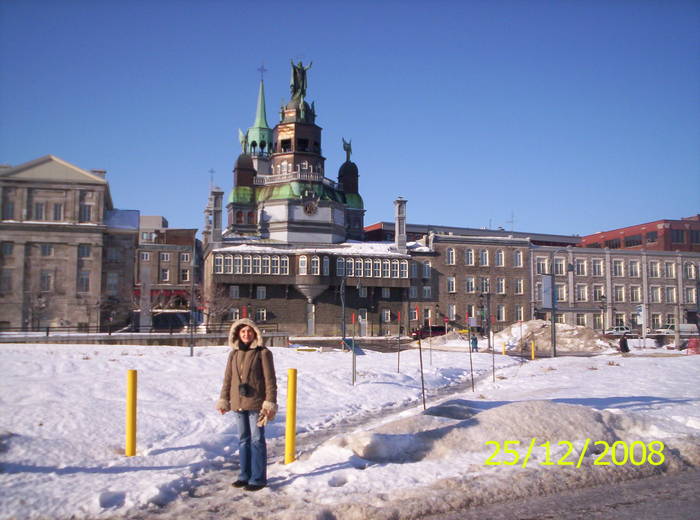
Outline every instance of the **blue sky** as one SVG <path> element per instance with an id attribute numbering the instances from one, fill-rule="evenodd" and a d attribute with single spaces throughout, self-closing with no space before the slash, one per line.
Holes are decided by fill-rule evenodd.
<path id="1" fill-rule="evenodd" d="M 149 0 L 60 1 L 0 0 L 0 162 L 16 165 L 50 153 L 86 169 L 106 169 L 116 207 L 166 216 L 172 227 L 201 227 L 212 168 L 215 182 L 228 193 L 232 186 L 232 167 L 240 150 L 236 131 L 253 123 L 260 65 L 264 61 L 269 124 L 277 124 L 280 102 L 289 98 L 290 59 L 312 61 L 307 98 L 316 102 L 328 177 L 335 178 L 344 157 L 340 137 L 351 138 L 369 223 L 393 219 L 392 201 L 398 194 L 408 199 L 408 222 L 512 229 L 530 231 L 581 235 L 662 218 L 680 218 L 700 211 L 700 2 L 668 0 L 353 2 L 265 2 Z"/>

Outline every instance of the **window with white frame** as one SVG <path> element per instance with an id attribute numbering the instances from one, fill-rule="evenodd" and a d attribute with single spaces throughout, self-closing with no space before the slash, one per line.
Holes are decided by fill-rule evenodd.
<path id="1" fill-rule="evenodd" d="M 223 256 L 221 255 L 216 255 L 214 258 L 214 272 L 217 274 L 222 274 L 223 272 Z"/>
<path id="2" fill-rule="evenodd" d="M 686 304 L 696 304 L 697 292 L 695 287 L 685 287 L 684 290 L 684 299 Z"/>
<path id="3" fill-rule="evenodd" d="M 555 284 L 556 288 L 556 298 L 558 302 L 563 302 L 567 300 L 567 296 L 566 285 L 564 284 Z"/>
<path id="4" fill-rule="evenodd" d="M 542 282 L 537 282 L 535 285 L 535 300 L 538 302 L 542 302 L 543 298 Z"/>
<path id="5" fill-rule="evenodd" d="M 565 274 L 565 262 L 564 258 L 556 257 L 554 260 L 554 267 L 555 275 L 559 275 L 560 276 Z"/>
<path id="6" fill-rule="evenodd" d="M 235 321 L 239 319 L 240 319 L 240 309 L 238 308 L 230 308 L 228 312 L 228 317 L 229 321 Z"/>
<path id="7" fill-rule="evenodd" d="M 170 253 L 161 252 L 159 256 L 161 262 L 166 262 L 170 261 Z"/>
<path id="8" fill-rule="evenodd" d="M 642 325 L 641 320 L 641 316 L 640 314 L 635 312 L 636 313 L 630 313 L 630 323 L 634 325 Z"/>
<path id="9" fill-rule="evenodd" d="M 262 266 L 261 270 L 262 274 L 267 275 L 271 274 L 271 260 L 270 256 L 266 255 L 262 256 Z"/>
<path id="10" fill-rule="evenodd" d="M 562 313 L 557 313 L 556 316 L 556 323 L 563 324 L 565 323 L 565 315 Z"/>
<path id="11" fill-rule="evenodd" d="M 390 299 L 391 297 L 391 289 L 388 287 L 383 287 L 382 290 L 382 298 L 385 299 Z"/>
<path id="12" fill-rule="evenodd" d="M 78 272 L 77 287 L 77 292 L 89 292 L 90 288 L 90 272 L 87 270 L 81 270 Z"/>
<path id="13" fill-rule="evenodd" d="M 170 272 L 169 269 L 165 268 L 167 269 L 161 269 L 160 272 L 160 281 L 165 282 L 169 281 L 170 278 L 169 273 Z"/>
<path id="14" fill-rule="evenodd" d="M 588 286 L 585 284 L 577 284 L 575 287 L 575 295 L 576 301 L 580 302 L 584 302 L 588 300 Z"/>
<path id="15" fill-rule="evenodd" d="M 659 313 L 652 313 L 651 316 L 651 328 L 655 329 L 660 328 L 661 328 L 662 323 L 661 322 L 661 314 Z"/>
<path id="16" fill-rule="evenodd" d="M 587 268 L 587 263 L 585 259 L 580 258 L 576 258 L 574 262 L 575 268 L 575 274 L 578 276 L 586 276 L 587 271 L 586 266 Z"/>
<path id="17" fill-rule="evenodd" d="M 596 329 L 603 329 L 603 325 L 602 324 L 603 320 L 603 316 L 601 314 L 595 313 L 592 315 L 593 321 L 593 328 Z"/>
<path id="18" fill-rule="evenodd" d="M 547 274 L 547 258 L 545 257 L 536 257 L 535 261 L 536 273 L 542 275 Z"/>
<path id="19" fill-rule="evenodd" d="M 379 259 L 374 259 L 373 262 L 373 270 L 372 268 L 373 277 L 378 278 L 382 277 L 381 276 L 381 260 Z"/>
<path id="20" fill-rule="evenodd" d="M 182 282 L 186 282 L 190 281 L 190 270 L 186 268 L 180 270 L 180 281 Z"/>
<path id="21" fill-rule="evenodd" d="M 432 313 L 430 308 L 424 308 L 423 311 L 423 317 L 424 321 L 430 321 Z"/>
<path id="22" fill-rule="evenodd" d="M 655 261 L 650 261 L 648 264 L 648 276 L 654 278 L 659 278 L 660 276 L 660 269 L 659 262 Z"/>
<path id="23" fill-rule="evenodd" d="M 316 276 L 320 275 L 320 258 L 317 256 L 312 256 L 311 261 L 311 270 L 310 274 Z"/>
<path id="24" fill-rule="evenodd" d="M 497 304 L 496 309 L 496 320 L 500 322 L 505 321 L 506 319 L 506 306 L 503 304 Z"/>
<path id="25" fill-rule="evenodd" d="M 238 285 L 233 285 L 229 286 L 229 297 L 232 299 L 239 299 L 240 297 L 240 286 Z"/>
<path id="26" fill-rule="evenodd" d="M 516 321 L 524 321 L 524 309 L 522 305 L 518 304 L 516 304 L 514 308 Z"/>
<path id="27" fill-rule="evenodd" d="M 267 321 L 267 309 L 265 308 L 257 308 L 255 311 L 255 321 L 259 323 Z"/>
<path id="28" fill-rule="evenodd" d="M 496 281 L 496 293 L 499 294 L 505 294 L 506 292 L 506 282 L 505 278 L 499 277 Z"/>
<path id="29" fill-rule="evenodd" d="M 307 257 L 304 255 L 300 255 L 298 261 L 299 275 L 307 275 Z"/>
<path id="30" fill-rule="evenodd" d="M 664 265 L 664 276 L 667 278 L 675 278 L 676 274 L 675 263 L 673 262 L 665 262 Z"/>
<path id="31" fill-rule="evenodd" d="M 484 249 L 479 250 L 479 265 L 482 266 L 488 266 L 489 264 L 489 259 L 488 250 Z"/>
<path id="32" fill-rule="evenodd" d="M 524 279 L 515 279 L 515 294 L 520 295 L 524 294 Z"/>
<path id="33" fill-rule="evenodd" d="M 523 256 L 522 251 L 518 250 L 515 250 L 513 254 L 513 266 L 516 267 L 523 267 Z"/>
<path id="34" fill-rule="evenodd" d="M 676 296 L 676 287 L 672 286 L 668 286 L 666 287 L 665 288 L 665 299 L 666 303 L 676 303 L 677 299 Z"/>
<path id="35" fill-rule="evenodd" d="M 472 304 L 467 304 L 466 307 L 466 316 L 464 317 L 475 317 L 475 306 Z"/>
<path id="36" fill-rule="evenodd" d="M 499 267 L 503 267 L 504 265 L 504 254 L 503 250 L 497 250 L 495 253 L 495 266 Z"/>
<path id="37" fill-rule="evenodd" d="M 447 248 L 446 251 L 446 264 L 449 265 L 455 265 L 455 249 L 453 248 Z"/>
<path id="38" fill-rule="evenodd" d="M 638 303 L 641 302 L 641 287 L 639 286 L 633 285 L 629 287 L 629 301 L 634 303 Z"/>
<path id="39" fill-rule="evenodd" d="M 280 259 L 280 275 L 288 275 L 289 273 L 289 257 L 287 256 L 281 256 Z"/>
<path id="40" fill-rule="evenodd" d="M 586 326 L 586 314 L 582 313 L 577 313 L 576 316 L 576 325 L 581 326 Z"/>
<path id="41" fill-rule="evenodd" d="M 694 264 L 690 262 L 686 262 L 684 268 L 685 274 L 685 278 L 690 279 L 695 279 L 697 270 L 695 265 Z"/>
<path id="42" fill-rule="evenodd" d="M 382 312 L 382 322 L 385 323 L 389 323 L 392 321 L 391 310 L 389 309 L 383 309 Z"/>
<path id="43" fill-rule="evenodd" d="M 234 258 L 234 274 L 242 274 L 242 256 L 240 255 L 235 255 Z"/>
<path id="44" fill-rule="evenodd" d="M 348 277 L 353 277 L 355 276 L 354 263 L 354 259 L 350 257 L 349 256 L 346 260 L 345 270 L 347 278 Z"/>
<path id="45" fill-rule="evenodd" d="M 144 261 L 150 261 L 150 253 L 148 252 L 141 252 L 140 255 L 141 260 Z"/>
<path id="46" fill-rule="evenodd" d="M 624 302 L 625 300 L 625 293 L 624 289 L 625 289 L 623 285 L 614 285 L 613 288 L 613 301 L 618 302 Z"/>
<path id="47" fill-rule="evenodd" d="M 256 299 L 266 299 L 266 286 L 262 285 L 258 285 L 257 287 L 256 285 Z"/>
<path id="48" fill-rule="evenodd" d="M 54 280 L 54 275 L 52 270 L 41 270 L 39 280 L 40 278 L 40 292 L 48 292 L 53 290 Z"/>
<path id="49" fill-rule="evenodd" d="M 183 263 L 189 263 L 191 259 L 191 254 L 189 253 L 181 253 L 180 257 L 180 261 Z"/>
<path id="50" fill-rule="evenodd" d="M 425 285 L 427 286 L 423 286 L 423 297 L 424 299 L 428 299 L 432 298 L 432 287 L 429 285 Z"/>
<path id="51" fill-rule="evenodd" d="M 431 276 L 431 262 L 429 261 L 424 261 L 423 264 L 423 278 L 428 280 Z"/>
<path id="52" fill-rule="evenodd" d="M 390 276 L 390 261 L 387 259 L 383 259 L 382 262 L 382 272 L 381 276 L 384 278 L 389 278 Z"/>
<path id="53" fill-rule="evenodd" d="M 628 275 L 631 277 L 639 277 L 640 275 L 639 261 L 635 260 L 630 260 L 628 263 Z"/>
<path id="54" fill-rule="evenodd" d="M 252 270 L 251 263 L 252 265 L 252 260 L 250 255 L 246 255 L 244 256 L 243 257 L 243 274 L 251 274 Z"/>
<path id="55" fill-rule="evenodd" d="M 358 297 L 361 298 L 367 298 L 367 287 L 365 286 L 359 286 L 357 287 L 358 291 Z"/>
<path id="56" fill-rule="evenodd" d="M 664 322 L 668 325 L 675 325 L 675 314 L 671 313 L 667 313 L 666 316 L 666 322 Z"/>
<path id="57" fill-rule="evenodd" d="M 474 265 L 474 253 L 473 249 L 469 248 L 465 250 L 465 264 L 468 265 Z"/>
<path id="58" fill-rule="evenodd" d="M 323 276 L 329 276 L 330 272 L 330 260 L 328 256 L 324 256 L 322 260 L 322 272 Z"/>
<path id="59" fill-rule="evenodd" d="M 474 293 L 475 291 L 475 280 L 473 276 L 467 276 L 465 279 L 465 292 L 468 293 Z"/>
<path id="60" fill-rule="evenodd" d="M 617 326 L 624 326 L 625 324 L 625 314 L 620 312 L 616 312 L 614 315 L 614 325 Z"/>
<path id="61" fill-rule="evenodd" d="M 63 220 L 63 204 L 61 203 L 54 203 L 53 206 L 53 220 L 55 221 L 59 221 Z"/>
<path id="62" fill-rule="evenodd" d="M 361 258 L 359 259 L 355 259 L 355 273 L 354 273 L 356 277 L 364 277 L 363 261 Z"/>
<path id="63" fill-rule="evenodd" d="M 233 272 L 233 259 L 231 255 L 225 255 L 224 258 L 224 272 L 229 274 Z"/>
<path id="64" fill-rule="evenodd" d="M 661 301 L 661 288 L 658 286 L 651 286 L 649 289 L 649 299 L 650 303 L 660 303 Z"/>
<path id="65" fill-rule="evenodd" d="M 594 284 L 592 287 L 593 295 L 593 301 L 599 302 L 602 301 L 602 296 L 604 296 L 605 295 L 603 285 Z"/>
<path id="66" fill-rule="evenodd" d="M 409 311 L 409 319 L 410 321 L 414 321 L 418 320 L 418 311 L 416 307 L 411 307 Z"/>
<path id="67" fill-rule="evenodd" d="M 401 260 L 400 265 L 400 278 L 404 278 L 404 279 L 408 278 L 408 261 L 406 260 Z"/>
<path id="68" fill-rule="evenodd" d="M 345 275 L 345 259 L 342 257 L 337 257 L 336 260 L 336 275 L 339 277 L 344 277 Z"/>
<path id="69" fill-rule="evenodd" d="M 254 255 L 252 258 L 252 274 L 257 274 L 257 275 L 261 274 L 261 257 L 258 255 Z"/>
<path id="70" fill-rule="evenodd" d="M 490 291 L 490 282 L 489 278 L 480 278 L 480 292 L 485 293 L 491 292 Z"/>
<path id="71" fill-rule="evenodd" d="M 620 259 L 613 259 L 612 262 L 612 276 L 616 277 L 620 277 L 624 276 L 624 261 Z"/>
<path id="72" fill-rule="evenodd" d="M 272 256 L 270 259 L 270 273 L 273 275 L 278 275 L 279 273 L 279 256 Z"/>
<path id="73" fill-rule="evenodd" d="M 371 259 L 364 259 L 364 272 L 366 277 L 373 277 L 372 261 Z"/>
<path id="74" fill-rule="evenodd" d="M 603 261 L 602 259 L 592 259 L 591 262 L 592 273 L 591 274 L 596 277 L 600 277 L 604 276 Z"/>
<path id="75" fill-rule="evenodd" d="M 449 276 L 451 277 L 446 277 L 447 288 L 447 292 L 450 293 L 455 293 L 456 291 L 456 280 L 454 276 Z"/>
<path id="76" fill-rule="evenodd" d="M 409 298 L 413 300 L 416 299 L 417 299 L 417 287 L 412 285 L 412 286 L 409 287 Z"/>
<path id="77" fill-rule="evenodd" d="M 394 278 L 399 278 L 399 261 L 397 260 L 392 260 L 391 265 L 391 277 Z"/>
<path id="78" fill-rule="evenodd" d="M 49 243 L 41 243 L 40 246 L 40 252 L 42 257 L 44 257 L 53 256 L 54 252 L 54 249 L 53 244 Z"/>
<path id="79" fill-rule="evenodd" d="M 450 321 L 454 321 L 456 318 L 456 313 L 457 315 L 456 309 L 456 305 L 454 304 L 448 304 L 448 316 L 447 316 Z"/>

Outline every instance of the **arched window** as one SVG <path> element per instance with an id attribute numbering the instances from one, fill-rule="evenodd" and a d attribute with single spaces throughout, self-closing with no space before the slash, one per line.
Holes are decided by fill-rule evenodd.
<path id="1" fill-rule="evenodd" d="M 270 275 L 270 256 L 266 256 L 268 255 L 262 257 L 262 274 Z"/>
<path id="2" fill-rule="evenodd" d="M 344 277 L 345 275 L 345 259 L 342 257 L 337 257 L 336 262 L 336 275 L 339 277 Z"/>
<path id="3" fill-rule="evenodd" d="M 394 278 L 398 278 L 399 276 L 399 261 L 397 260 L 392 260 L 391 265 L 391 277 Z"/>
<path id="4" fill-rule="evenodd" d="M 455 263 L 455 252 L 454 248 L 447 248 L 446 253 L 446 264 L 449 265 L 454 265 Z"/>
<path id="5" fill-rule="evenodd" d="M 401 260 L 400 269 L 400 278 L 408 278 L 408 261 L 406 260 Z"/>
<path id="6" fill-rule="evenodd" d="M 488 251 L 484 249 L 483 249 L 479 251 L 479 265 L 484 266 L 488 266 L 489 264 L 488 255 Z"/>
<path id="7" fill-rule="evenodd" d="M 522 253 L 520 250 L 515 250 L 514 253 L 514 267 L 521 267 L 523 266 Z"/>
<path id="8" fill-rule="evenodd" d="M 241 274 L 242 272 L 242 256 L 240 255 L 235 255 L 234 258 L 234 264 L 233 266 L 234 270 L 234 274 Z"/>
<path id="9" fill-rule="evenodd" d="M 465 264 L 468 265 L 474 265 L 474 253 L 473 249 L 466 249 L 465 252 Z"/>
<path id="10" fill-rule="evenodd" d="M 236 214 L 236 219 L 235 217 L 236 224 L 242 224 L 244 223 L 243 218 L 243 212 L 241 211 L 237 211 Z"/>
<path id="11" fill-rule="evenodd" d="M 287 256 L 284 256 L 280 257 L 280 274 L 283 275 L 288 275 L 289 273 L 289 257 Z"/>
<path id="12" fill-rule="evenodd" d="M 329 263 L 329 257 L 324 255 L 323 259 L 322 268 L 322 272 L 323 276 L 329 276 L 330 272 Z"/>
<path id="13" fill-rule="evenodd" d="M 243 257 L 243 274 L 251 274 L 251 255 L 247 255 Z"/>
<path id="14" fill-rule="evenodd" d="M 232 256 L 227 254 L 224 258 L 224 272 L 228 274 L 232 274 L 233 270 L 232 263 Z"/>
<path id="15" fill-rule="evenodd" d="M 382 262 L 382 277 L 385 278 L 389 278 L 390 276 L 390 261 L 387 259 L 383 259 Z"/>
<path id="16" fill-rule="evenodd" d="M 249 211 L 247 214 L 247 223 L 250 224 L 254 224 L 255 222 L 255 215 L 253 211 Z"/>
<path id="17" fill-rule="evenodd" d="M 316 275 L 316 276 L 320 275 L 320 258 L 317 256 L 313 256 L 311 259 L 311 275 Z"/>
<path id="18" fill-rule="evenodd" d="M 252 259 L 252 274 L 261 274 L 261 257 L 258 255 L 254 255 Z"/>
<path id="19" fill-rule="evenodd" d="M 364 266 L 365 276 L 368 277 L 372 277 L 372 260 L 370 259 L 365 259 L 364 262 Z"/>
<path id="20" fill-rule="evenodd" d="M 223 273 L 223 256 L 221 255 L 216 255 L 214 258 L 214 273 L 219 274 Z"/>
<path id="21" fill-rule="evenodd" d="M 307 257 L 303 255 L 299 257 L 298 267 L 299 265 L 299 275 L 306 275 L 307 273 Z"/>
<path id="22" fill-rule="evenodd" d="M 495 254 L 495 265 L 500 267 L 504 266 L 504 254 L 503 250 L 497 250 Z"/>
<path id="23" fill-rule="evenodd" d="M 355 260 L 355 276 L 359 277 L 363 277 L 364 276 L 363 265 L 363 260 L 360 258 L 356 259 Z"/>
<path id="24" fill-rule="evenodd" d="M 279 263 L 280 261 L 279 256 L 272 256 L 271 259 L 271 274 L 274 275 L 278 275 L 279 273 Z"/>
<path id="25" fill-rule="evenodd" d="M 377 278 L 381 277 L 381 260 L 379 259 L 374 259 L 373 262 L 373 277 Z"/>
<path id="26" fill-rule="evenodd" d="M 354 262 L 353 258 L 348 258 L 346 262 L 346 274 L 349 278 L 354 276 Z"/>

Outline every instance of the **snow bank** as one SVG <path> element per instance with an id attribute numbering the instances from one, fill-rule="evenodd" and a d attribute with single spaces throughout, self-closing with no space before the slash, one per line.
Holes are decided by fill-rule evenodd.
<path id="1" fill-rule="evenodd" d="M 526 352 L 530 352 L 531 341 L 535 341 L 535 349 L 537 354 L 548 354 L 552 351 L 551 338 L 551 322 L 543 320 L 530 320 L 521 324 L 515 323 L 494 335 L 495 348 L 498 352 L 505 345 L 507 351 L 518 351 L 522 349 Z M 616 348 L 617 342 L 609 340 L 600 333 L 587 327 L 557 323 L 556 328 L 556 343 L 558 352 L 594 352 L 598 353 Z"/>

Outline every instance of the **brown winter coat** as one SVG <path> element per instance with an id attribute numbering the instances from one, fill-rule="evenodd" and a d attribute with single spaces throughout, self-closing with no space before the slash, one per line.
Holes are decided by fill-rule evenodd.
<path id="1" fill-rule="evenodd" d="M 263 345 L 261 332 L 252 320 L 244 318 L 238 320 L 232 324 L 229 334 L 229 343 L 231 350 L 228 357 L 220 398 L 216 405 L 217 409 L 228 411 L 276 410 L 277 387 L 272 352 Z M 238 329 L 247 325 L 255 329 L 256 337 L 246 351 L 239 349 Z M 239 396 L 239 385 L 245 381 L 252 389 L 254 394 L 250 397 Z"/>

